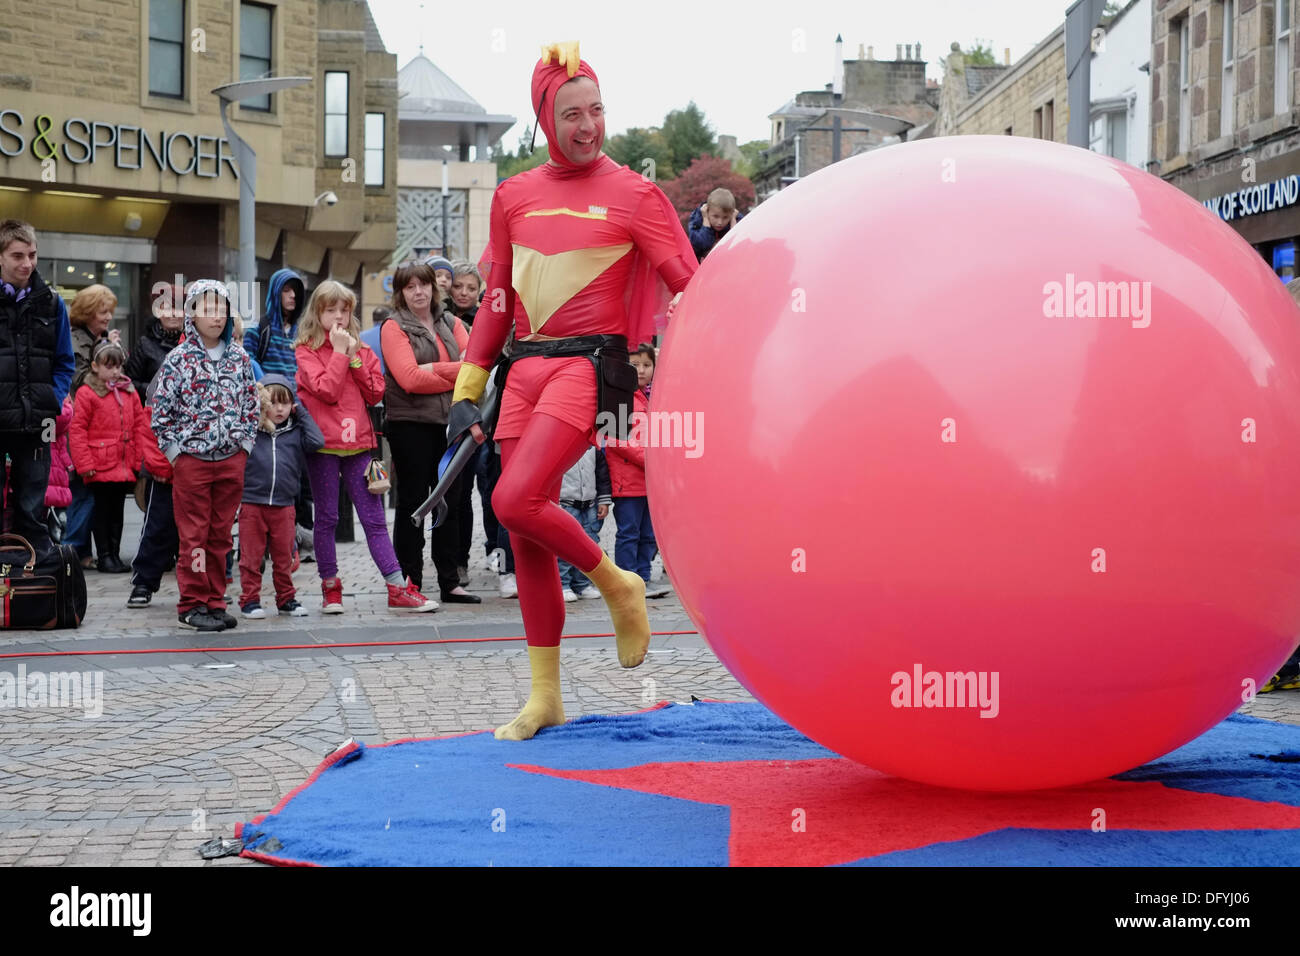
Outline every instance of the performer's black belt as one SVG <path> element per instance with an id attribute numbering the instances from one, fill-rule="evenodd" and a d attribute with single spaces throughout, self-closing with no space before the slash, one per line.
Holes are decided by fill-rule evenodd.
<path id="1" fill-rule="evenodd" d="M 503 390 L 510 365 L 523 358 L 538 356 L 547 358 L 583 356 L 589 359 L 595 368 L 597 385 L 597 424 L 607 436 L 625 439 L 633 405 L 633 397 L 638 385 L 637 369 L 630 363 L 627 338 L 620 335 L 590 335 L 548 340 L 516 340 L 509 358 L 502 360 L 497 372 L 496 386 Z"/>

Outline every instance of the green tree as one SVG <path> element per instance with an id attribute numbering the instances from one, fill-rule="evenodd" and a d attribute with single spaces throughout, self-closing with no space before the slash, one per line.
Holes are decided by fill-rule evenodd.
<path id="1" fill-rule="evenodd" d="M 742 144 L 738 147 L 743 157 L 734 163 L 733 167 L 737 173 L 752 179 L 760 169 L 761 164 L 760 153 L 770 147 L 769 140 L 755 140 Z"/>
<path id="2" fill-rule="evenodd" d="M 604 147 L 604 152 L 617 162 L 637 172 L 657 180 L 669 179 L 675 176 L 668 145 L 659 129 L 631 128 L 624 132 L 607 138 Z"/>
<path id="3" fill-rule="evenodd" d="M 539 166 L 549 158 L 549 154 L 544 144 L 538 143 L 536 149 L 530 154 L 526 154 L 522 157 L 516 156 L 508 156 L 497 164 L 497 171 L 498 181 L 501 181 L 520 172 Z"/>
<path id="4" fill-rule="evenodd" d="M 962 50 L 966 65 L 989 66 L 997 65 L 991 46 L 991 41 L 977 39 L 973 46 Z"/>
<path id="5" fill-rule="evenodd" d="M 703 112 L 691 101 L 686 108 L 669 112 L 665 118 L 661 131 L 668 150 L 670 165 L 675 170 L 685 170 L 696 157 L 703 156 L 713 156 L 717 155 L 715 132 L 707 122 Z"/>

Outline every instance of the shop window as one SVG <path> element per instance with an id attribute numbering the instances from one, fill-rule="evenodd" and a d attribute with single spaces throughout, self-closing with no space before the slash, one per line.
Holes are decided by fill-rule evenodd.
<path id="1" fill-rule="evenodd" d="M 185 0 L 148 0 L 149 31 L 148 42 L 149 59 L 148 64 L 149 94 L 154 95 L 179 98 L 185 97 L 184 66 L 185 40 Z"/>
<path id="2" fill-rule="evenodd" d="M 91 285 L 100 284 L 107 286 L 118 298 L 110 328 L 118 328 L 129 347 L 131 340 L 131 322 L 137 311 L 136 291 L 139 283 L 139 265 L 114 261 L 80 260 L 56 258 L 41 261 L 40 268 L 48 283 L 67 303 L 71 303 L 77 292 Z"/>
<path id="3" fill-rule="evenodd" d="M 256 79 L 270 75 L 272 68 L 272 8 L 244 1 L 240 6 L 240 45 L 239 50 L 240 80 Z M 258 97 L 252 97 L 241 101 L 241 108 L 266 112 L 271 111 L 271 94 Z"/>
<path id="4" fill-rule="evenodd" d="M 383 187 L 385 180 L 384 176 L 385 154 L 385 115 L 381 112 L 367 112 L 365 116 L 365 149 L 364 178 L 366 186 Z"/>
<path id="5" fill-rule="evenodd" d="M 1226 0 L 1223 4 L 1223 28 L 1220 123 L 1220 136 L 1230 135 L 1235 128 L 1235 0 Z"/>
<path id="6" fill-rule="evenodd" d="M 325 157 L 345 157 L 348 153 L 348 96 L 349 76 L 347 72 L 335 71 L 325 72 L 324 117 Z"/>
<path id="7" fill-rule="evenodd" d="M 1272 264 L 1275 272 L 1283 282 L 1291 282 L 1296 276 L 1296 243 L 1292 240 L 1277 243 L 1272 252 Z"/>

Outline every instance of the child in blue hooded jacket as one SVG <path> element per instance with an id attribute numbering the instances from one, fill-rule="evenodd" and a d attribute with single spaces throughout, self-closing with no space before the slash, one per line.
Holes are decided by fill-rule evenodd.
<path id="1" fill-rule="evenodd" d="M 246 330 L 243 341 L 244 349 L 261 366 L 263 373 L 283 375 L 291 381 L 295 379 L 297 369 L 293 343 L 296 337 L 298 320 L 306 304 L 304 281 L 292 269 L 280 269 L 271 275 L 263 313 L 259 326 Z"/>
<path id="2" fill-rule="evenodd" d="M 261 419 L 255 445 L 247 461 L 239 520 L 240 554 L 241 614 L 254 620 L 267 616 L 260 603 L 263 559 L 269 544 L 276 604 L 281 615 L 304 616 L 307 612 L 297 600 L 291 574 L 295 532 L 294 503 L 306 472 L 307 454 L 323 448 L 323 434 L 303 405 L 297 402 L 294 384 L 284 376 L 274 373 L 266 375 L 259 384 Z"/>

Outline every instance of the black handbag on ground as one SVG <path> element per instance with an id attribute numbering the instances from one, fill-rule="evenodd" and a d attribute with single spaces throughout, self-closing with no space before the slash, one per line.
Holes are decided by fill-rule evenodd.
<path id="1" fill-rule="evenodd" d="M 61 544 L 39 557 L 27 539 L 13 534 L 2 534 L 0 538 L 0 629 L 43 629 L 76 628 L 84 618 L 87 604 L 87 593 L 84 573 L 74 547 Z"/>

